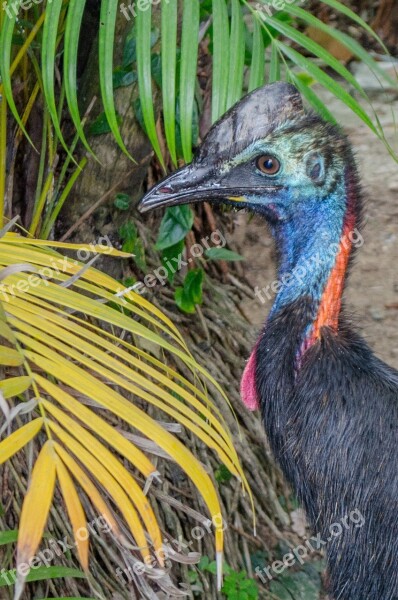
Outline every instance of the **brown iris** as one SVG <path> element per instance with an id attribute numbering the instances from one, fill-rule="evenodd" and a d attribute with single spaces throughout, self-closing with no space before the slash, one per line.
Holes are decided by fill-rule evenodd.
<path id="1" fill-rule="evenodd" d="M 256 161 L 256 165 L 259 170 L 263 173 L 269 175 L 273 175 L 278 172 L 280 168 L 280 164 L 278 160 L 274 156 L 268 155 L 263 155 L 258 157 Z"/>

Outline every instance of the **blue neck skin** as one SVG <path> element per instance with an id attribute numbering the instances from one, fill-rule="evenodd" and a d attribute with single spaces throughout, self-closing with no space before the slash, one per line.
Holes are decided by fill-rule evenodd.
<path id="1" fill-rule="evenodd" d="M 335 263 L 341 238 L 346 207 L 344 190 L 338 187 L 331 196 L 322 199 L 308 200 L 301 201 L 299 207 L 293 207 L 294 212 L 293 216 L 284 211 L 280 215 L 281 219 L 271 228 L 280 254 L 280 261 L 278 271 L 279 290 L 271 311 L 270 315 L 274 315 L 283 307 L 304 296 L 313 297 L 315 314 L 320 303 L 323 292 Z"/>

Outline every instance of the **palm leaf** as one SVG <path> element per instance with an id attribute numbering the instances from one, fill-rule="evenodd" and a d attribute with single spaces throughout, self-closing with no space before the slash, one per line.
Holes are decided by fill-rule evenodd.
<path id="1" fill-rule="evenodd" d="M 171 0 L 162 3 L 161 24 L 161 35 L 162 81 L 163 115 L 166 139 L 172 160 L 175 166 L 177 164 L 176 147 L 175 117 L 176 97 L 176 63 L 177 41 L 177 0 Z"/>
<path id="2" fill-rule="evenodd" d="M 113 57 L 116 19 L 118 11 L 118 3 L 113 0 L 101 0 L 99 40 L 99 70 L 101 94 L 105 113 L 110 128 L 116 141 L 125 154 L 130 156 L 121 137 L 118 124 L 114 100 L 113 89 Z"/>
<path id="3" fill-rule="evenodd" d="M 192 157 L 192 127 L 194 107 L 194 97 L 196 81 L 196 75 L 198 48 L 199 22 L 200 18 L 199 5 L 199 0 L 191 0 L 188 2 L 184 3 L 182 27 L 181 48 L 180 85 L 180 117 L 181 139 L 184 161 L 189 162 Z"/>
<path id="4" fill-rule="evenodd" d="M 175 421 L 181 423 L 214 451 L 231 472 L 241 479 L 244 487 L 250 493 L 228 430 L 218 410 L 214 409 L 205 391 L 176 373 L 172 367 L 161 363 L 136 346 L 116 335 L 116 331 L 129 331 L 137 340 L 144 338 L 162 347 L 170 357 L 184 362 L 192 371 L 213 382 L 195 362 L 174 325 L 146 300 L 133 292 L 127 293 L 125 302 L 116 296 L 119 287 L 116 281 L 92 268 L 85 268 L 77 261 L 63 258 L 49 246 L 72 247 L 64 244 L 26 239 L 9 232 L 0 241 L 0 267 L 5 269 L 0 291 L 0 300 L 7 310 L 0 313 L 0 331 L 14 348 L 3 346 L 12 364 L 21 366 L 26 374 L 11 378 L 0 385 L 6 397 L 23 394 L 35 400 L 32 411 L 23 417 L 28 422 L 0 441 L 0 462 L 5 461 L 33 440 L 35 448 L 42 446 L 32 472 L 19 529 L 18 565 L 28 560 L 36 551 L 42 537 L 55 485 L 58 479 L 75 536 L 77 553 L 84 570 L 88 569 L 88 540 L 79 540 L 79 534 L 86 526 L 85 514 L 76 487 L 78 483 L 97 510 L 106 519 L 114 535 L 123 545 L 126 541 L 119 528 L 112 506 L 120 512 L 143 561 L 149 561 L 153 550 L 158 556 L 162 545 L 162 536 L 154 513 L 141 484 L 132 473 L 140 472 L 145 482 L 159 475 L 155 465 L 137 446 L 110 425 L 93 407 L 82 404 L 77 398 L 85 397 L 120 420 L 125 428 L 132 428 L 155 443 L 184 470 L 200 492 L 214 520 L 217 557 L 222 554 L 223 538 L 219 500 L 211 478 L 201 464 L 181 441 L 143 411 L 136 403 L 137 398 L 154 406 Z M 43 495 L 44 500 L 36 525 L 28 522 L 38 495 Z M 99 247 L 95 251 L 122 256 L 126 253 Z M 50 475 L 44 485 L 41 480 L 48 469 Z M 17 591 L 22 594 L 23 582 L 20 578 Z M 90 315 L 92 321 L 88 322 L 82 315 Z"/>
<path id="5" fill-rule="evenodd" d="M 225 112 L 226 108 L 228 77 L 228 70 L 224 67 L 229 61 L 229 23 L 227 7 L 225 0 L 212 0 L 213 24 L 213 65 L 212 74 L 213 78 L 212 93 L 212 122 L 214 122 Z"/>
<path id="6" fill-rule="evenodd" d="M 149 5 L 146 10 L 139 10 L 137 14 L 136 24 L 137 46 L 137 69 L 141 108 L 146 132 L 151 142 L 159 161 L 164 168 L 164 162 L 159 143 L 156 127 L 153 102 L 151 71 L 151 5 Z"/>

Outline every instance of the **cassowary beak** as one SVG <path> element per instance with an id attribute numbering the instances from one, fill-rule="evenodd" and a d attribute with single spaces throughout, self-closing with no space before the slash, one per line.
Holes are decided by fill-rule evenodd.
<path id="1" fill-rule="evenodd" d="M 203 142 L 193 162 L 172 174 L 151 189 L 141 201 L 138 207 L 141 212 L 146 212 L 152 209 L 207 200 L 238 202 L 245 203 L 245 194 L 264 193 L 264 184 L 260 187 L 248 186 L 242 181 L 223 175 L 225 171 L 217 169 L 217 165 L 226 165 L 245 148 L 257 140 L 262 139 L 279 123 L 302 116 L 304 113 L 301 96 L 293 85 L 281 82 L 276 82 L 253 91 L 236 104 L 213 125 Z M 268 184 L 267 191 L 272 192 L 280 188 Z"/>
<path id="2" fill-rule="evenodd" d="M 194 168 L 192 163 L 173 173 L 151 189 L 143 198 L 138 207 L 141 213 L 160 207 L 166 207 L 203 201 L 207 200 L 211 201 L 219 199 L 221 201 L 227 201 L 233 199 L 238 202 L 241 195 L 243 201 L 243 191 L 236 188 L 229 188 L 221 185 L 211 173 L 203 173 L 201 169 Z"/>

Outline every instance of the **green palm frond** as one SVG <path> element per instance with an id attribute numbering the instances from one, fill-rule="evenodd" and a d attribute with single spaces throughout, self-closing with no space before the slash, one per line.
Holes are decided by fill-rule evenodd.
<path id="1" fill-rule="evenodd" d="M 127 525 L 144 562 L 162 550 L 162 536 L 154 513 L 142 485 L 158 475 L 156 467 L 143 451 L 107 422 L 107 412 L 152 441 L 182 468 L 198 489 L 215 524 L 216 551 L 221 554 L 223 545 L 222 524 L 214 518 L 221 513 L 217 492 L 206 470 L 182 442 L 140 408 L 140 402 L 148 403 L 191 432 L 216 453 L 229 470 L 243 482 L 243 487 L 250 493 L 228 430 L 218 410 L 213 407 L 205 388 L 198 386 L 197 374 L 219 389 L 214 380 L 194 361 L 177 329 L 158 309 L 132 290 L 121 295 L 118 281 L 92 268 L 86 268 L 76 260 L 64 257 L 50 247 L 77 249 L 72 245 L 27 239 L 11 232 L 0 238 L 0 366 L 8 375 L 0 383 L 3 400 L 10 403 L 0 445 L 0 464 L 34 440 L 38 455 L 31 474 L 29 488 L 22 507 L 18 537 L 17 566 L 28 562 L 40 545 L 57 481 L 60 487 L 75 535 L 77 552 L 84 571 L 88 570 L 89 543 L 80 541 L 77 531 L 86 526 L 86 518 L 76 487 L 81 487 L 99 514 L 107 520 L 114 536 L 121 544 L 125 542 L 112 507 L 116 507 Z M 172 363 L 182 361 L 192 372 L 196 385 L 179 375 L 171 365 L 162 364 L 140 345 L 141 339 L 161 347 Z M 127 256 L 119 251 L 87 246 L 93 252 L 104 252 L 116 256 Z M 12 433 L 3 434 L 8 426 Z M 80 401 L 87 397 L 89 405 Z"/>
<path id="2" fill-rule="evenodd" d="M 213 0 L 202 8 L 198 0 L 191 0 L 178 5 L 177 0 L 161 1 L 160 31 L 162 104 L 165 137 L 172 161 L 176 164 L 178 159 L 190 160 L 192 151 L 192 134 L 195 115 L 196 66 L 202 26 L 209 38 L 213 64 L 211 117 L 213 122 L 247 91 L 261 84 L 265 80 L 274 81 L 282 77 L 293 82 L 301 81 L 301 91 L 311 106 L 328 118 L 333 118 L 312 87 L 316 81 L 349 107 L 386 144 L 382 128 L 364 91 L 345 67 L 326 50 L 300 31 L 300 24 L 314 27 L 335 39 L 357 58 L 365 63 L 381 80 L 397 88 L 398 83 L 386 74 L 368 52 L 352 37 L 321 21 L 304 8 L 287 2 L 282 11 L 275 11 L 267 0 L 254 4 L 244 0 Z M 23 56 L 28 54 L 31 62 L 39 58 L 33 45 L 42 25 L 41 58 L 43 78 L 38 81 L 56 136 L 69 152 L 63 139 L 56 100 L 54 71 L 58 51 L 63 48 L 63 65 L 66 102 L 77 133 L 85 147 L 89 149 L 77 100 L 77 54 L 85 5 L 85 0 L 55 0 L 40 7 L 45 14 L 28 35 L 13 11 L 2 19 L 0 43 L 0 69 L 3 90 L 9 106 L 19 125 L 27 133 L 14 99 L 10 74 L 16 69 Z M 148 3 L 145 9 L 136 11 L 136 17 L 131 19 L 136 36 L 137 62 L 128 67 L 137 71 L 142 116 L 146 131 L 160 162 L 164 164 L 154 102 L 151 39 L 156 10 Z M 115 107 L 113 81 L 113 55 L 116 24 L 119 12 L 118 3 L 111 0 L 101 0 L 98 65 L 103 106 L 110 129 L 123 151 L 127 152 L 121 136 Z M 325 4 L 349 19 L 377 41 L 384 51 L 383 43 L 362 19 L 338 0 L 323 0 Z M 12 36 L 17 30 L 26 41 L 16 56 Z M 308 58 L 308 53 L 339 76 L 341 83 L 325 73 L 312 58 Z M 181 37 L 177 41 L 179 10 L 182 18 Z M 350 93 L 351 88 L 365 101 L 366 108 Z M 179 110 L 179 132 L 175 131 L 176 105 Z M 181 157 L 177 155 L 177 135 L 180 135 Z M 302 73 L 309 74 L 307 81 L 303 81 Z"/>

